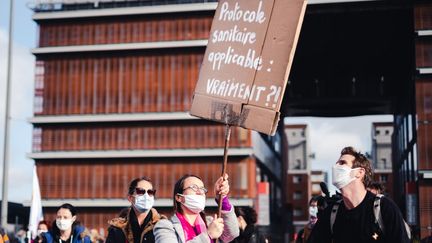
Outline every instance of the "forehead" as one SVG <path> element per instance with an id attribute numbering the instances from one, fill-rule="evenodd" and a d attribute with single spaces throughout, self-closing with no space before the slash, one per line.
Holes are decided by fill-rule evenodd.
<path id="1" fill-rule="evenodd" d="M 136 187 L 146 189 L 151 189 L 153 188 L 151 183 L 145 180 L 142 180 L 138 182 Z"/>
<path id="2" fill-rule="evenodd" d="M 38 228 L 41 229 L 47 229 L 48 228 L 46 224 L 39 224 Z"/>
<path id="3" fill-rule="evenodd" d="M 343 154 L 345 155 L 342 155 L 336 163 L 342 165 L 346 165 L 350 167 L 354 166 L 353 165 L 353 161 L 354 163 L 355 157 L 353 155 L 347 154 Z"/>
<path id="4" fill-rule="evenodd" d="M 70 210 L 69 209 L 61 208 L 57 211 L 57 216 L 72 217 L 72 214 Z"/>
<path id="5" fill-rule="evenodd" d="M 199 179 L 195 177 L 189 177 L 185 179 L 184 184 L 184 188 L 188 187 L 195 184 L 196 185 L 200 187 L 203 187 L 204 186 L 203 182 Z"/>

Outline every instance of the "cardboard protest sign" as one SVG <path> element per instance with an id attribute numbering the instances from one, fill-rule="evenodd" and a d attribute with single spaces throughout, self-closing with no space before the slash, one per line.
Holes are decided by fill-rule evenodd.
<path id="1" fill-rule="evenodd" d="M 207 119 L 251 129 L 271 135 L 275 133 L 280 116 L 279 112 L 302 23 L 306 5 L 306 0 L 220 0 L 213 21 L 210 36 L 195 91 L 190 114 Z"/>

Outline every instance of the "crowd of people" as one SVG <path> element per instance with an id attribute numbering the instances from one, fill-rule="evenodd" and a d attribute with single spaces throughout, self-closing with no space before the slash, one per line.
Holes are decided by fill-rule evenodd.
<path id="1" fill-rule="evenodd" d="M 120 212 L 118 216 L 108 221 L 108 233 L 106 239 L 98 233 L 97 229 L 87 230 L 78 222 L 77 211 L 73 205 L 66 203 L 57 208 L 55 221 L 51 225 L 44 220 L 39 223 L 37 237 L 31 240 L 32 243 L 91 243 L 97 242 L 118 243 L 203 243 L 223 242 L 244 243 L 268 243 L 269 239 L 258 234 L 255 225 L 257 221 L 257 214 L 252 207 L 236 207 L 231 203 L 228 195 L 230 190 L 228 175 L 220 176 L 214 184 L 214 194 L 216 202 L 221 203 L 221 210 L 220 215 L 209 216 L 204 214 L 208 190 L 202 179 L 196 175 L 186 174 L 175 183 L 172 194 L 174 215 L 170 218 L 160 214 L 154 207 L 156 188 L 150 178 L 144 177 L 136 178 L 130 182 L 127 196 L 130 206 Z M 346 147 L 341 152 L 340 157 L 332 168 L 333 185 L 341 192 L 330 197 L 327 188 L 324 196 L 313 197 L 309 202 L 309 221 L 298 233 L 295 240 L 296 243 L 328 243 L 333 242 L 338 243 L 397 242 L 401 243 L 412 242 L 410 228 L 405 222 L 399 209 L 391 199 L 383 195 L 385 189 L 379 184 L 372 181 L 373 174 L 370 162 L 365 155 L 356 151 L 351 147 Z M 0 237 L 0 243 L 7 242 L 4 238 Z"/>

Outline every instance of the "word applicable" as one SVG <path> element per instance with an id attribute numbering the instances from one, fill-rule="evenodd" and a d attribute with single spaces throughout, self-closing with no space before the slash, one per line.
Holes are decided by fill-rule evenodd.
<path id="1" fill-rule="evenodd" d="M 248 50 L 246 55 L 239 54 L 235 52 L 235 49 L 229 46 L 226 52 L 210 52 L 208 56 L 208 61 L 212 63 L 212 70 L 220 70 L 223 64 L 234 64 L 241 67 L 248 68 L 256 70 L 261 70 L 263 61 L 261 56 L 257 56 L 256 50 L 248 49 Z"/>

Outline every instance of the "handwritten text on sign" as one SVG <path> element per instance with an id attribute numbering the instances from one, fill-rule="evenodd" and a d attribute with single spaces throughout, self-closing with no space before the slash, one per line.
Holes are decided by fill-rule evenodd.
<path id="1" fill-rule="evenodd" d="M 238 2 L 234 3 L 225 2 L 222 4 L 220 14 L 214 17 L 223 22 L 231 22 L 236 23 L 228 29 L 223 30 L 215 29 L 211 34 L 210 40 L 211 44 L 221 44 L 227 47 L 222 51 L 213 51 L 208 53 L 206 61 L 210 62 L 213 71 L 223 71 L 224 65 L 234 65 L 242 68 L 259 71 L 263 70 L 264 62 L 259 52 L 262 51 L 251 48 L 244 48 L 238 51 L 229 44 L 232 43 L 240 44 L 246 47 L 255 44 L 257 40 L 257 35 L 256 31 L 243 27 L 239 27 L 240 22 L 257 25 L 261 25 L 266 21 L 267 17 L 263 9 L 263 3 L 261 0 L 255 10 L 242 9 Z M 272 85 L 268 82 L 270 86 L 256 85 L 250 85 L 240 80 L 231 79 L 225 80 L 220 80 L 214 76 L 207 79 L 206 93 L 213 96 L 228 97 L 250 101 L 262 102 L 266 106 L 270 106 L 275 107 L 280 95 L 282 88 L 281 86 Z M 269 66 L 265 71 L 270 72 L 274 61 L 268 61 Z"/>

